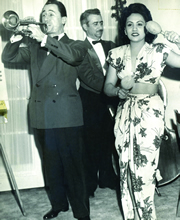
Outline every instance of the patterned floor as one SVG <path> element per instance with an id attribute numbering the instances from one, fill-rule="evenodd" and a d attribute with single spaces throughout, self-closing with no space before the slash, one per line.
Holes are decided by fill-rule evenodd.
<path id="1" fill-rule="evenodd" d="M 21 199 L 24 205 L 24 209 L 26 213 L 26 216 L 23 216 L 21 211 L 12 193 L 13 192 L 0 192 L 0 220 L 42 220 L 42 217 L 50 208 L 49 202 L 46 194 L 44 188 L 40 188 L 36 189 L 20 190 Z M 91 215 L 91 220 L 123 220 L 117 204 L 116 192 L 112 190 L 108 189 L 96 189 L 95 197 L 90 199 Z M 157 220 L 180 220 L 180 209 L 178 212 L 178 218 L 176 214 L 178 201 L 178 196 L 180 188 L 180 177 L 174 181 L 164 186 L 159 187 L 159 190 L 162 196 L 158 196 L 156 192 L 155 197 L 155 201 L 157 216 Z M 60 213 L 58 217 L 53 219 L 58 220 L 74 220 L 71 209 L 67 213 Z"/>

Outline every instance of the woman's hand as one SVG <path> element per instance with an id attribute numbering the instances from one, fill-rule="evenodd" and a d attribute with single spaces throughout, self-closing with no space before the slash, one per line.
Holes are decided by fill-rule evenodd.
<path id="1" fill-rule="evenodd" d="M 132 75 L 128 75 L 124 77 L 121 79 L 121 87 L 126 90 L 129 90 L 133 88 L 135 81 L 134 83 L 134 79 Z"/>
<path id="2" fill-rule="evenodd" d="M 177 32 L 169 31 L 165 31 L 164 33 L 164 37 L 169 41 L 172 43 L 180 44 L 180 38 L 179 34 L 175 33 Z"/>
<path id="3" fill-rule="evenodd" d="M 118 88 L 120 89 L 117 91 L 117 96 L 121 99 L 126 99 L 129 92 L 130 91 L 122 88 Z"/>

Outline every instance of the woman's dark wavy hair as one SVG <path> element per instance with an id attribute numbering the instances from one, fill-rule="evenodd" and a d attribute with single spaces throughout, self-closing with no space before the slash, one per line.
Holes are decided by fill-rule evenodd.
<path id="1" fill-rule="evenodd" d="M 63 3 L 57 0 L 48 0 L 45 4 L 44 6 L 49 4 L 53 4 L 57 5 L 59 11 L 61 15 L 61 17 L 67 17 L 67 12 L 65 7 Z M 42 12 L 40 15 L 40 21 L 42 21 Z"/>
<path id="2" fill-rule="evenodd" d="M 129 6 L 124 8 L 121 15 L 119 22 L 119 37 L 121 44 L 127 44 L 129 43 L 129 39 L 128 38 L 125 34 L 124 29 L 125 31 L 126 22 L 127 18 L 133 13 L 137 13 L 143 16 L 144 20 L 147 22 L 152 20 L 152 17 L 150 12 L 145 5 L 144 5 L 140 3 L 133 3 L 135 4 L 130 4 Z M 145 34 L 146 32 L 145 41 L 148 43 L 152 43 L 155 39 L 157 36 L 150 33 L 145 29 Z"/>

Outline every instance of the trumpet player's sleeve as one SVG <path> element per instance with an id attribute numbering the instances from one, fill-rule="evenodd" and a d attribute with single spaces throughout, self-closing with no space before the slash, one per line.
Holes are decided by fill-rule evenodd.
<path id="1" fill-rule="evenodd" d="M 49 36 L 48 35 L 46 44 L 45 46 L 48 50 L 49 52 L 54 54 L 59 58 L 65 62 L 72 66 L 76 66 L 80 64 L 83 60 L 87 52 L 87 50 L 85 46 L 84 41 L 77 40 L 75 41 L 71 39 L 68 38 L 66 34 L 60 39 L 62 40 L 59 41 Z"/>
<path id="2" fill-rule="evenodd" d="M 28 48 L 29 47 L 21 47 L 22 40 L 13 43 L 9 42 L 8 42 L 4 48 L 3 52 L 2 53 L 2 62 L 4 63 L 8 62 L 9 63 L 27 63 L 27 65 L 30 61 L 30 52 Z"/>
<path id="3" fill-rule="evenodd" d="M 96 93 L 100 93 L 102 90 L 104 83 L 105 78 L 103 74 L 101 73 L 100 69 L 96 67 L 95 63 L 91 58 L 88 53 L 87 53 L 84 60 L 83 61 L 77 68 L 78 70 L 78 75 L 80 79 L 81 83 L 81 86 L 86 89 L 87 89 Z"/>
<path id="4" fill-rule="evenodd" d="M 11 39 L 10 37 L 10 42 L 12 43 L 17 42 L 21 40 L 22 40 L 23 36 L 21 35 L 12 35 Z"/>

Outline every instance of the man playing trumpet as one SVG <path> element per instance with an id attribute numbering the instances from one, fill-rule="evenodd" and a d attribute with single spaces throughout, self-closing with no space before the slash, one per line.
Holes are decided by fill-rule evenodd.
<path id="1" fill-rule="evenodd" d="M 35 136 L 40 145 L 39 152 L 42 152 L 41 158 L 45 171 L 47 181 L 49 188 L 49 197 L 52 208 L 48 213 L 44 215 L 43 219 L 50 219 L 55 217 L 62 211 L 67 211 L 70 203 L 74 217 L 80 220 L 90 220 L 89 213 L 89 201 L 86 194 L 85 181 L 82 158 L 83 156 L 82 131 L 83 125 L 82 104 L 76 86 L 77 72 L 76 67 L 81 63 L 85 56 L 86 50 L 82 41 L 75 41 L 69 38 L 64 32 L 64 28 L 67 18 L 66 10 L 63 4 L 56 0 L 48 0 L 44 6 L 41 13 L 41 21 L 46 24 L 46 35 L 38 25 L 32 24 L 28 25 L 28 35 L 31 39 L 28 47 L 20 47 L 24 36 L 19 34 L 12 37 L 5 47 L 2 56 L 3 62 L 20 63 L 25 63 L 30 64 L 32 80 L 32 90 L 29 102 L 30 124 L 34 131 Z"/>

